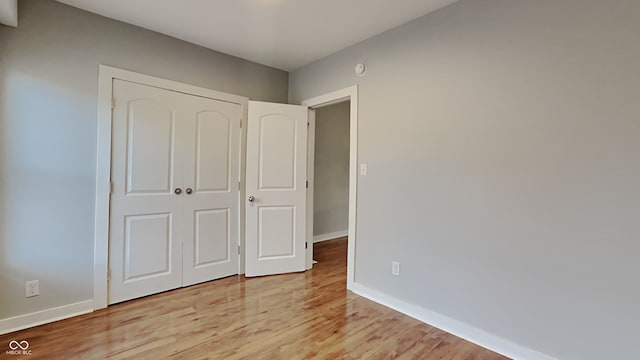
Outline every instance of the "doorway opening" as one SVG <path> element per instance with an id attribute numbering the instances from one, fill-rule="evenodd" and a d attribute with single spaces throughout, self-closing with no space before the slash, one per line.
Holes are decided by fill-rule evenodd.
<path id="1" fill-rule="evenodd" d="M 320 247 L 324 248 L 328 247 L 341 249 L 345 253 L 336 252 L 335 256 L 346 256 L 348 237 L 349 203 L 349 142 L 350 100 L 315 109 L 315 121 L 309 123 L 309 141 L 314 142 L 309 144 L 309 149 L 313 148 L 313 155 L 308 158 L 309 173 L 313 173 L 313 180 L 309 186 L 313 186 L 313 224 L 307 224 L 312 227 L 314 252 Z M 315 255 L 314 264 L 318 261 L 323 261 Z M 325 261 L 334 259 L 323 259 Z"/>
<path id="2" fill-rule="evenodd" d="M 309 181 L 309 187 L 307 193 L 307 242 L 311 245 L 317 241 L 325 240 L 347 236 L 347 288 L 350 289 L 355 280 L 355 265 L 357 197 L 357 112 L 358 108 L 357 93 L 357 86 L 351 87 L 306 100 L 301 104 L 310 107 L 309 120 L 308 163 L 307 173 Z M 309 246 L 307 253 L 307 269 L 313 267 L 313 246 Z M 319 140 L 317 148 L 315 139 Z"/>

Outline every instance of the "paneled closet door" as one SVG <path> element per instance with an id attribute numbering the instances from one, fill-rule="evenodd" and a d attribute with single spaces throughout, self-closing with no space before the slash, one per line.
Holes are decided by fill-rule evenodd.
<path id="1" fill-rule="evenodd" d="M 185 192 L 183 206 L 183 232 L 185 240 L 183 250 L 183 286 L 220 278 L 238 273 L 239 205 L 240 124 L 242 109 L 240 105 L 205 98 L 191 97 L 189 101 L 189 113 L 184 132 L 188 135 L 185 151 L 184 176 Z"/>
<path id="2" fill-rule="evenodd" d="M 109 296 L 110 304 L 231 275 L 238 274 L 239 188 L 240 121 L 243 109 L 239 105 L 123 81 L 115 80 L 113 87 L 114 100 L 112 146 L 112 176 L 113 190 L 111 200 L 109 258 L 110 269 Z"/>
<path id="3" fill-rule="evenodd" d="M 110 273 L 108 302 L 111 304 L 176 288 L 182 286 L 183 176 L 183 159 L 186 155 L 181 139 L 185 137 L 185 115 L 184 96 L 178 93 L 124 81 L 114 80 L 113 89 L 112 164 L 111 175 L 112 187 L 110 217 L 109 261 Z"/>

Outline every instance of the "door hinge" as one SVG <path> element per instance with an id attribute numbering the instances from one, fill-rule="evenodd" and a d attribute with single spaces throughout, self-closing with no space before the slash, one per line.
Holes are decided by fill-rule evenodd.
<path id="1" fill-rule="evenodd" d="M 241 183 L 239 180 L 238 185 L 238 189 L 240 192 L 241 188 Z"/>
<path id="2" fill-rule="evenodd" d="M 307 179 L 306 184 L 306 188 L 309 188 L 309 182 Z"/>
<path id="3" fill-rule="evenodd" d="M 240 120 L 240 128 L 242 128 L 243 122 L 244 121 Z"/>
<path id="4" fill-rule="evenodd" d="M 109 194 L 112 194 L 113 192 L 113 182 L 109 182 Z"/>
<path id="5" fill-rule="evenodd" d="M 115 100 L 116 99 L 112 98 L 111 103 L 111 109 L 113 110 L 115 107 Z"/>
<path id="6" fill-rule="evenodd" d="M 308 249 L 308 242 L 305 242 L 305 249 Z"/>
<path id="7" fill-rule="evenodd" d="M 239 244 L 238 246 L 238 255 L 242 254 L 241 253 L 241 248 Z"/>
<path id="8" fill-rule="evenodd" d="M 109 267 L 107 274 L 107 281 L 110 281 L 111 279 L 111 270 Z"/>
<path id="9" fill-rule="evenodd" d="M 307 126 L 309 127 L 310 126 L 310 122 L 307 122 Z"/>

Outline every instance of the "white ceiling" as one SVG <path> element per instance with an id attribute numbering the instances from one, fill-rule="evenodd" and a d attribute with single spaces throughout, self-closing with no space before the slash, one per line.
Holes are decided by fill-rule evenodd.
<path id="1" fill-rule="evenodd" d="M 108 17 L 129 23 L 235 56 L 288 71 L 293 70 L 349 46 L 426 14 L 456 1 L 452 0 L 184 0 L 57 0 L 63 3 Z"/>

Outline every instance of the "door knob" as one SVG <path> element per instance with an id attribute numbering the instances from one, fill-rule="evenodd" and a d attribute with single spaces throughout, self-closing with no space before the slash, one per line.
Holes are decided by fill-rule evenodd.
<path id="1" fill-rule="evenodd" d="M 255 201 L 255 197 L 253 196 L 249 196 L 248 200 L 250 203 L 254 203 Z"/>
<path id="2" fill-rule="evenodd" d="M 182 193 L 182 189 L 180 188 L 176 188 L 174 191 L 174 192 L 176 195 L 180 195 Z"/>
<path id="3" fill-rule="evenodd" d="M 192 194 L 193 190 L 190 188 L 186 188 L 188 189 L 185 189 L 186 194 L 188 195 Z"/>

